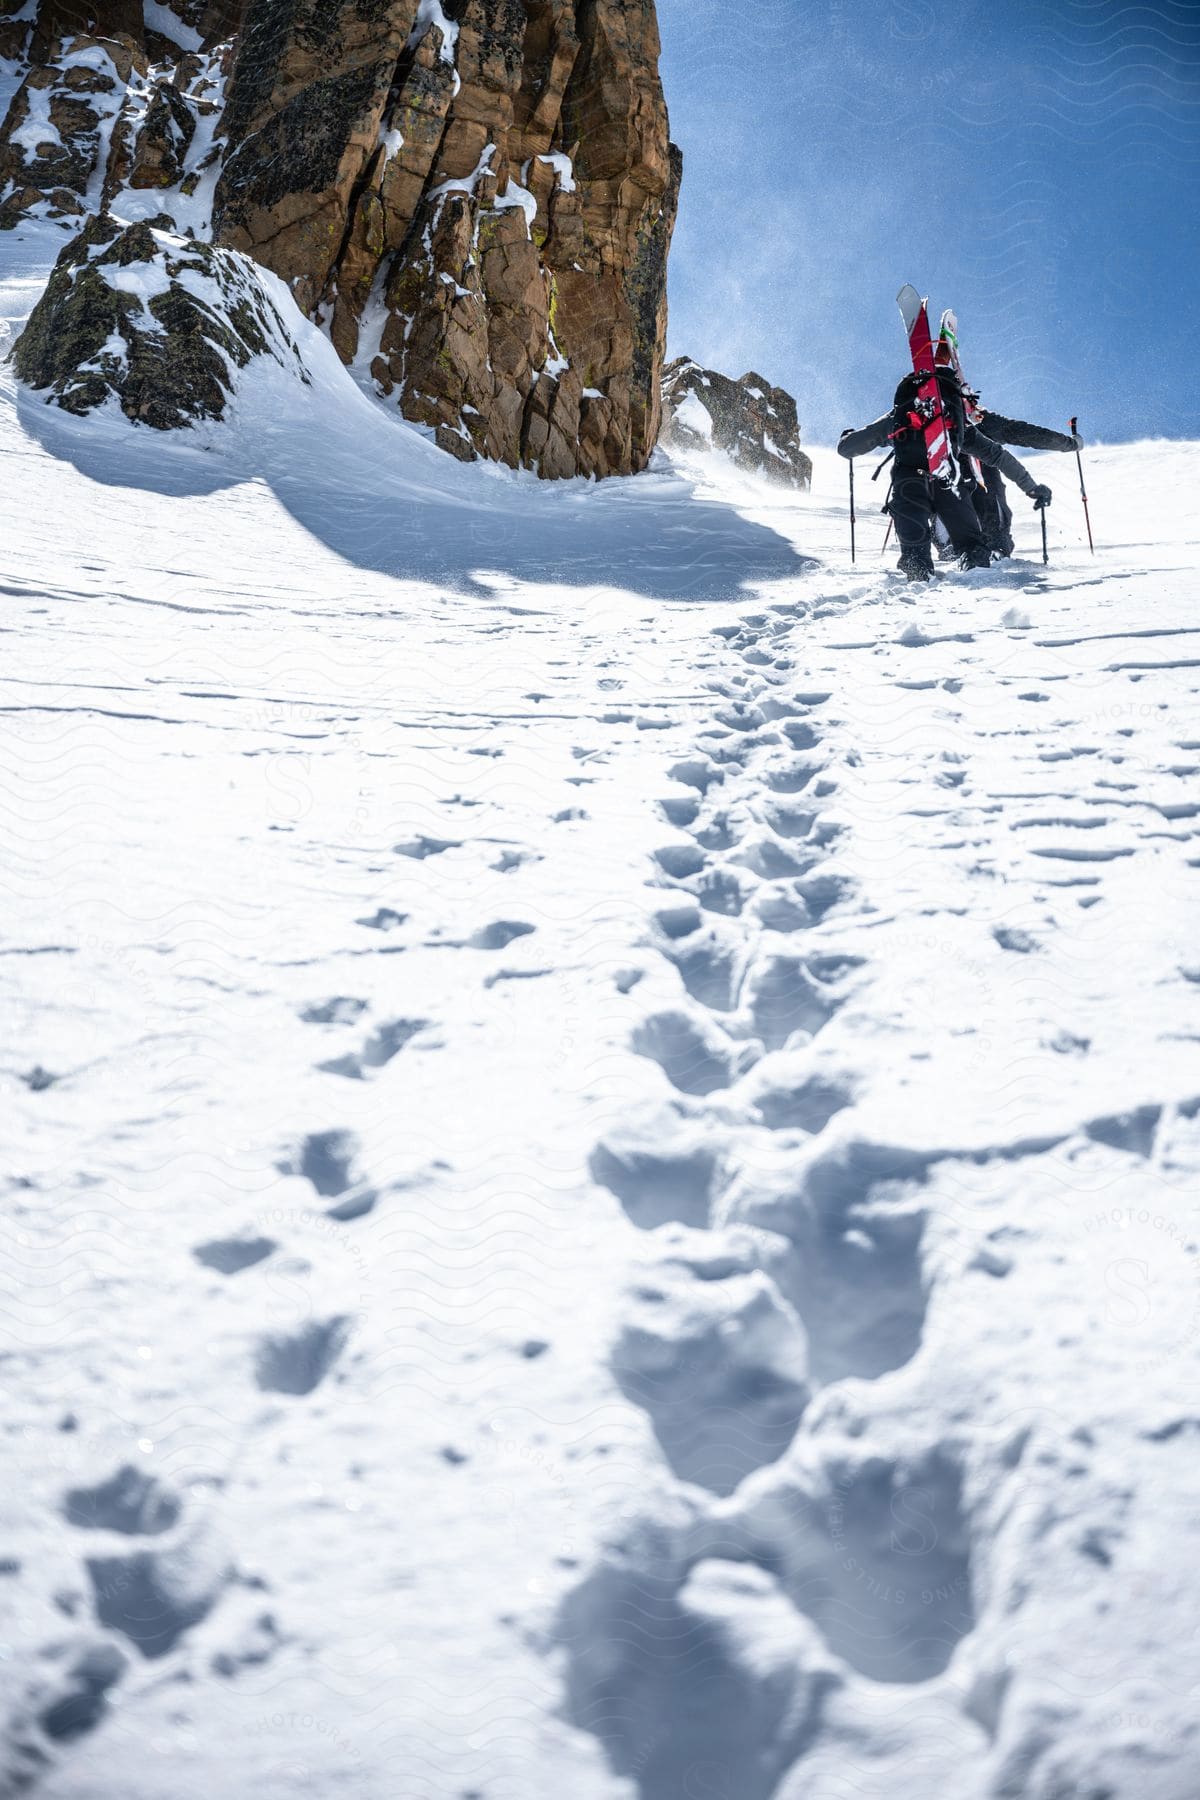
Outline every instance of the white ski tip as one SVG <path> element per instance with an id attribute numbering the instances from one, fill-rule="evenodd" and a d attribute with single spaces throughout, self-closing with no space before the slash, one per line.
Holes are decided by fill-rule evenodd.
<path id="1" fill-rule="evenodd" d="M 917 320 L 928 305 L 927 300 L 923 300 L 914 287 L 910 284 L 905 284 L 897 296 L 897 300 L 905 327 L 910 336 Z"/>

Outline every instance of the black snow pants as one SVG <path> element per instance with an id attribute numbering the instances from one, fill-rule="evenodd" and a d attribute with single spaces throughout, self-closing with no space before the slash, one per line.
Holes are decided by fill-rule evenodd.
<path id="1" fill-rule="evenodd" d="M 984 468 L 986 488 L 975 486 L 972 497 L 988 549 L 1006 556 L 1013 554 L 1012 515 L 1003 478 L 996 468 Z"/>
<path id="2" fill-rule="evenodd" d="M 895 472 L 889 506 L 901 551 L 914 553 L 924 561 L 931 561 L 932 522 L 935 515 L 943 522 L 956 553 L 960 554 L 983 551 L 986 541 L 977 512 L 971 502 L 942 482 L 932 481 L 922 472 L 900 469 Z"/>

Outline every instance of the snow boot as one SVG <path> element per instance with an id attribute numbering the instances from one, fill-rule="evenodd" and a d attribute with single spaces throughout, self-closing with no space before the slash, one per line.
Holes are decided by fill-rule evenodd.
<path id="1" fill-rule="evenodd" d="M 992 553 L 985 544 L 979 544 L 963 553 L 959 563 L 964 570 L 985 569 L 991 567 Z"/>
<path id="2" fill-rule="evenodd" d="M 897 566 L 909 581 L 930 581 L 933 577 L 933 564 L 928 550 L 913 549 L 904 551 L 899 558 Z"/>

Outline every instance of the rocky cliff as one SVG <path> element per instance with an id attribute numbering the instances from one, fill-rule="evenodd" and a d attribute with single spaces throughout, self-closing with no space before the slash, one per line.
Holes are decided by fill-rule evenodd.
<path id="1" fill-rule="evenodd" d="M 812 462 L 801 448 L 797 403 L 790 394 L 751 371 L 736 381 L 683 357 L 669 364 L 663 373 L 663 444 L 683 449 L 718 448 L 729 454 L 738 466 L 786 485 L 807 489 L 811 482 Z"/>
<path id="2" fill-rule="evenodd" d="M 187 233 L 251 257 L 286 280 L 300 308 L 327 329 L 344 363 L 458 457 L 487 456 L 549 476 L 625 474 L 643 468 L 659 436 L 667 265 L 681 174 L 658 72 L 659 41 L 653 0 L 244 0 L 180 0 L 175 8 L 124 0 L 41 0 L 37 10 L 0 0 L 0 52 L 23 57 L 28 67 L 0 133 L 0 227 L 33 212 L 78 221 L 99 210 Z"/>

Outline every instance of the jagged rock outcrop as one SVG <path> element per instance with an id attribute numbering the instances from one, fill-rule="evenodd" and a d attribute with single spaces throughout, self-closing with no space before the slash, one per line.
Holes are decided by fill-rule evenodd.
<path id="1" fill-rule="evenodd" d="M 208 235 L 208 208 L 189 206 L 208 169 L 214 173 L 220 149 L 212 143 L 221 110 L 222 54 L 217 36 L 236 15 L 238 0 L 181 0 L 174 14 L 158 7 L 153 27 L 143 25 L 141 0 L 100 0 L 93 6 L 73 0 L 42 0 L 22 51 L 28 66 L 0 128 L 0 229 L 10 228 L 33 210 L 66 222 L 102 210 L 120 197 L 123 216 L 135 218 L 167 210 L 178 223 Z M 154 190 L 153 199 L 138 206 L 138 190 Z M 176 189 L 166 205 L 159 191 Z"/>
<path id="2" fill-rule="evenodd" d="M 127 417 L 163 430 L 223 416 L 238 373 L 256 356 L 270 355 L 304 381 L 309 379 L 298 350 L 255 265 L 248 258 L 141 223 L 124 227 L 107 215 L 98 215 L 62 250 L 47 289 L 35 307 L 12 353 L 19 378 L 66 410 L 82 415 L 114 398 Z"/>
<path id="3" fill-rule="evenodd" d="M 457 457 L 487 456 L 552 477 L 633 472 L 645 466 L 659 436 L 668 254 L 681 176 L 658 72 L 659 42 L 654 0 L 177 0 L 144 16 L 140 0 L 40 0 L 35 21 L 19 20 L 28 67 L 0 131 L 0 228 L 34 212 L 68 222 L 103 210 L 132 221 L 163 217 L 186 233 L 247 254 L 286 280 L 299 307 L 327 331 L 344 362 Z"/>
<path id="4" fill-rule="evenodd" d="M 105 162 L 114 127 L 134 71 L 146 73 L 144 50 L 131 36 L 113 36 L 102 40 L 82 32 L 41 43 L 47 58 L 35 61 L 13 98 L 0 135 L 0 184 L 8 190 L 0 207 L 0 225 L 13 225 L 19 215 L 46 198 L 52 217 L 86 214 L 97 174 Z"/>
<path id="5" fill-rule="evenodd" d="M 812 460 L 800 449 L 800 431 L 796 401 L 784 389 L 773 387 L 752 371 L 736 382 L 685 357 L 674 360 L 663 372 L 663 445 L 683 449 L 717 448 L 727 452 L 740 467 L 802 490 L 811 486 Z"/>
<path id="6" fill-rule="evenodd" d="M 26 55 L 32 30 L 31 22 L 25 16 L 27 9 L 24 0 L 0 0 L 0 59 L 20 59 Z"/>
<path id="7" fill-rule="evenodd" d="M 289 281 L 301 307 L 326 324 L 344 361 L 362 360 L 380 389 L 457 456 L 484 455 L 553 476 L 626 472 L 643 467 L 657 438 L 666 306 L 666 265 L 681 172 L 658 75 L 659 40 L 653 0 L 255 0 L 253 0 L 237 52 L 226 116 L 229 148 L 214 207 L 218 241 L 249 251 Z"/>

